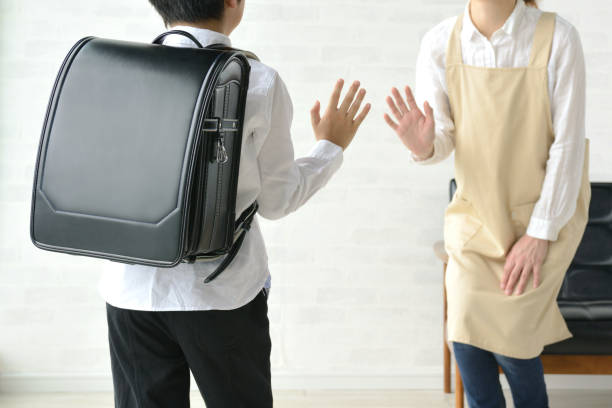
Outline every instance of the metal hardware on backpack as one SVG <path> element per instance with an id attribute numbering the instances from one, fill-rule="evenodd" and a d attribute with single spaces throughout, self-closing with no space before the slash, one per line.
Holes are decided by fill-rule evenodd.
<path id="1" fill-rule="evenodd" d="M 77 42 L 64 60 L 52 91 L 41 135 L 33 188 L 30 232 L 33 243 L 39 248 L 57 252 L 101 258 L 119 262 L 169 268 L 181 263 L 222 259 L 221 263 L 205 282 L 213 281 L 231 263 L 239 250 L 258 208 L 255 202 L 237 219 L 235 213 L 238 175 L 246 99 L 250 69 L 247 57 L 256 59 L 255 55 L 219 45 L 204 48 L 195 37 L 184 31 L 172 30 L 157 37 L 152 45 L 88 37 Z M 174 33 L 191 39 L 199 48 L 172 47 L 161 45 L 162 39 Z"/>

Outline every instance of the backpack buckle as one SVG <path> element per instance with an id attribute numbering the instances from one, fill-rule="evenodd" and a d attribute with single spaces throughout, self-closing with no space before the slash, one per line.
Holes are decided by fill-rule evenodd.
<path id="1" fill-rule="evenodd" d="M 235 119 L 223 119 L 217 117 L 211 118 L 204 119 L 203 127 L 202 128 L 202 132 L 207 133 L 217 133 L 234 132 L 238 132 L 239 128 L 239 120 Z"/>

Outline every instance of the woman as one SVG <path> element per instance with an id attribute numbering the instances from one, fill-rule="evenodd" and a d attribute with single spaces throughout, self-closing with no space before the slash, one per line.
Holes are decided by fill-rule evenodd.
<path id="1" fill-rule="evenodd" d="M 568 22 L 553 14 L 541 12 L 531 0 L 470 0 L 462 16 L 447 20 L 435 27 L 424 37 L 417 65 L 417 96 L 424 104 L 424 115 L 420 110 L 410 89 L 406 86 L 406 102 L 395 87 L 387 101 L 395 120 L 385 114 L 385 120 L 411 152 L 414 160 L 424 164 L 439 162 L 455 150 L 455 166 L 458 189 L 445 214 L 445 243 L 449 258 L 446 282 L 448 294 L 448 338 L 452 343 L 471 408 L 506 406 L 496 370 L 499 364 L 508 378 L 516 407 L 547 407 L 548 403 L 540 355 L 544 346 L 571 337 L 556 303 L 557 294 L 586 226 L 590 189 L 588 178 L 588 150 L 584 131 L 585 86 L 584 58 L 578 34 Z"/>

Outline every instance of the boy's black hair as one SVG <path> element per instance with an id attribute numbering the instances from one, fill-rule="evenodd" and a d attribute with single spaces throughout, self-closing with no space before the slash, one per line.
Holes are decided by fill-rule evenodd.
<path id="1" fill-rule="evenodd" d="M 186 22 L 193 23 L 210 20 L 218 20 L 222 18 L 224 12 L 225 4 L 224 0 L 148 0 L 160 15 L 167 26 L 177 22 Z"/>

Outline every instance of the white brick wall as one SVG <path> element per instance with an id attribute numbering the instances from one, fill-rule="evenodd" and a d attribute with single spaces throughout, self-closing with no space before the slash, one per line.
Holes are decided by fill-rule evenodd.
<path id="1" fill-rule="evenodd" d="M 317 97 L 325 101 L 335 78 L 360 79 L 369 92 L 368 100 L 375 105 L 371 115 L 346 155 L 344 167 L 330 185 L 299 212 L 279 222 L 263 222 L 274 280 L 270 314 L 273 340 L 273 369 L 279 384 L 301 385 L 304 378 L 350 378 L 354 376 L 381 376 L 406 379 L 401 385 L 418 387 L 418 376 L 437 376 L 441 371 L 441 266 L 432 253 L 431 244 L 441 238 L 442 214 L 447 198 L 447 183 L 452 174 L 452 162 L 426 168 L 410 165 L 407 152 L 383 123 L 384 98 L 392 85 L 413 84 L 415 59 L 421 37 L 431 25 L 462 10 L 464 0 L 248 0 L 244 24 L 234 33 L 234 45 L 257 52 L 264 61 L 278 69 L 292 93 L 295 106 L 294 140 L 298 154 L 307 152 L 313 141 L 307 111 Z M 110 263 L 37 251 L 30 242 L 28 229 L 30 192 L 36 147 L 49 91 L 63 56 L 77 39 L 86 35 L 149 41 L 163 29 L 161 22 L 146 0 L 58 0 L 0 0 L 0 376 L 85 377 L 109 374 L 104 305 L 95 289 L 100 270 L 117 267 Z M 612 180 L 610 109 L 612 97 L 612 35 L 608 29 L 612 20 L 612 3 L 604 0 L 542 2 L 543 8 L 555 10 L 574 23 L 582 34 L 588 67 L 588 134 L 592 141 L 592 180 Z"/>

